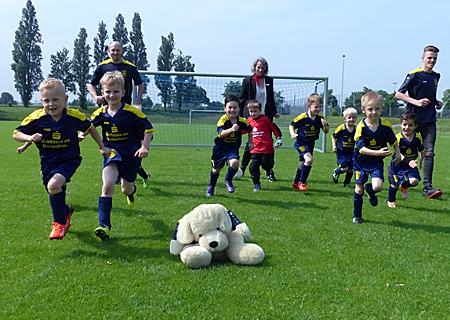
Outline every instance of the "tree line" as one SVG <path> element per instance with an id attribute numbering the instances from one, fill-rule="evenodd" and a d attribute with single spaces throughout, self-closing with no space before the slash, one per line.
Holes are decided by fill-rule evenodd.
<path id="1" fill-rule="evenodd" d="M 90 70 L 108 57 L 108 44 L 113 41 L 120 41 L 123 47 L 125 59 L 135 64 L 138 70 L 147 70 L 150 65 L 148 62 L 146 48 L 143 38 L 140 15 L 135 11 L 132 21 L 131 32 L 127 30 L 124 17 L 120 13 L 116 18 L 112 36 L 110 41 L 106 26 L 102 20 L 98 26 L 98 30 L 94 39 L 93 54 L 90 53 L 91 47 L 87 41 L 88 36 L 86 28 L 81 28 L 74 42 L 72 59 L 70 58 L 69 49 L 65 48 L 50 56 L 51 70 L 47 77 L 54 77 L 59 79 L 65 84 L 67 91 L 76 95 L 78 104 L 82 109 L 87 109 L 87 87 L 91 77 Z M 28 0 L 22 11 L 22 16 L 15 34 L 12 53 L 13 62 L 10 67 L 13 71 L 15 87 L 24 106 L 28 107 L 33 95 L 38 89 L 39 85 L 44 78 L 41 65 L 42 59 L 42 53 L 41 46 L 43 41 L 36 15 L 36 11 L 31 0 Z M 205 90 L 197 86 L 194 77 L 176 77 L 174 81 L 162 78 L 155 80 L 165 107 L 175 104 L 180 108 L 182 104 L 187 102 L 187 90 L 194 91 L 194 103 L 209 103 Z M 167 37 L 162 37 L 162 42 L 157 60 L 157 71 L 171 71 L 194 72 L 195 64 L 190 61 L 191 56 L 185 55 L 178 49 L 178 54 L 174 54 L 175 48 L 174 36 L 171 32 Z M 1 97 L 4 104 L 16 104 L 11 94 L 5 92 Z M 147 97 L 143 99 L 143 104 L 152 104 L 151 99 Z M 142 74 L 144 85 L 148 85 L 150 80 Z"/>
<path id="2" fill-rule="evenodd" d="M 133 62 L 139 70 L 147 70 L 150 65 L 147 58 L 147 54 L 142 32 L 142 22 L 139 14 L 135 12 L 132 21 L 131 32 L 127 30 L 124 17 L 120 13 L 116 18 L 112 36 L 110 41 L 106 25 L 102 20 L 98 25 L 98 31 L 94 38 L 93 55 L 90 54 L 91 47 L 87 41 L 88 36 L 86 28 L 81 28 L 74 42 L 72 59 L 66 47 L 50 56 L 51 70 L 47 77 L 54 77 L 60 79 L 65 84 L 67 91 L 77 95 L 76 103 L 83 109 L 87 109 L 87 86 L 91 78 L 90 70 L 108 57 L 108 43 L 115 41 L 121 42 L 124 50 L 124 59 Z M 40 83 L 44 78 L 41 66 L 42 56 L 41 45 L 43 41 L 36 15 L 36 11 L 31 0 L 27 0 L 18 28 L 15 32 L 15 39 L 13 44 L 11 69 L 13 70 L 15 87 L 24 106 L 28 107 L 33 95 L 38 89 Z M 188 107 L 204 104 L 214 107 L 218 101 L 210 101 L 205 90 L 196 84 L 196 79 L 192 76 L 184 75 L 175 77 L 160 75 L 154 78 L 165 111 L 169 108 L 174 107 L 181 111 L 182 106 Z M 181 50 L 175 50 L 175 42 L 173 32 L 166 37 L 161 35 L 161 44 L 157 58 L 157 71 L 195 72 L 195 66 L 190 55 L 183 55 Z M 384 116 L 396 116 L 403 105 L 395 97 L 395 93 L 389 93 L 383 90 L 377 90 L 384 98 Z M 355 91 L 345 98 L 342 109 L 353 107 L 361 112 L 361 97 L 371 89 L 364 87 L 362 91 Z M 328 89 L 328 113 L 338 115 L 342 113 L 332 89 Z M 230 93 L 240 95 L 241 83 L 231 81 L 225 85 L 224 96 Z M 0 97 L 0 104 L 16 105 L 17 103 L 9 92 L 3 92 Z M 442 99 L 445 111 L 450 110 L 450 89 L 446 89 Z M 285 100 L 281 92 L 275 92 L 277 105 L 281 106 Z M 143 107 L 149 107 L 154 104 L 148 96 L 143 98 L 142 103 Z M 150 80 L 147 76 L 141 75 L 145 84 L 144 95 Z"/>

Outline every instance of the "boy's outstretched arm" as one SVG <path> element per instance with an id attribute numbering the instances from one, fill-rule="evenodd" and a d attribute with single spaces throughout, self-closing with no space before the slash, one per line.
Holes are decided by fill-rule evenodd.
<path id="1" fill-rule="evenodd" d="M 323 127 L 322 129 L 325 134 L 327 134 L 329 131 L 329 125 L 326 120 L 327 119 L 321 118 L 322 125 Z"/>
<path id="2" fill-rule="evenodd" d="M 292 139 L 296 139 L 298 136 L 297 132 L 296 134 L 295 132 L 295 128 L 293 126 L 289 126 L 289 131 Z"/>
<path id="3" fill-rule="evenodd" d="M 146 158 L 148 155 L 148 151 L 153 134 L 152 132 L 146 132 L 144 135 L 144 136 L 141 147 L 136 152 L 134 156 L 143 159 L 141 158 Z"/>
<path id="4" fill-rule="evenodd" d="M 253 141 L 252 132 L 249 132 L 248 135 L 248 146 L 251 151 L 254 147 Z"/>
<path id="5" fill-rule="evenodd" d="M 110 153 L 110 149 L 106 148 L 103 142 L 94 125 L 92 125 L 84 134 L 85 137 L 88 134 L 90 134 L 99 147 L 100 151 L 103 157 L 109 157 Z"/>
<path id="6" fill-rule="evenodd" d="M 19 154 L 23 153 L 32 143 L 30 142 L 26 142 L 25 144 L 19 147 L 18 146 L 17 153 Z"/>
<path id="7" fill-rule="evenodd" d="M 39 133 L 36 133 L 32 135 L 27 135 L 20 131 L 16 131 L 13 135 L 13 137 L 16 141 L 21 142 L 40 142 L 43 136 Z"/>

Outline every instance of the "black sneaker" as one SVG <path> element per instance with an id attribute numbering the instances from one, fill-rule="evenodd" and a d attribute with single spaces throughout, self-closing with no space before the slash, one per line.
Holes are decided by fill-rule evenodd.
<path id="1" fill-rule="evenodd" d="M 356 224 L 361 224 L 364 220 L 360 217 L 354 217 L 352 222 Z"/>
<path id="2" fill-rule="evenodd" d="M 371 195 L 367 193 L 369 198 L 369 201 L 372 207 L 373 205 L 373 207 L 377 206 L 378 202 L 378 197 L 376 195 L 372 196 L 369 196 Z"/>
<path id="3" fill-rule="evenodd" d="M 433 198 L 437 198 L 443 195 L 442 191 L 439 189 L 433 189 L 430 185 L 429 187 L 425 187 L 423 190 L 423 196 L 430 199 Z"/>
<path id="4" fill-rule="evenodd" d="M 268 176 L 267 176 L 270 182 L 274 182 L 277 181 L 277 180 L 274 174 L 273 170 L 271 170 Z"/>
<path id="5" fill-rule="evenodd" d="M 339 180 L 338 182 L 339 178 L 339 174 L 337 174 L 337 173 L 333 171 L 332 178 L 334 183 L 337 184 L 338 184 Z"/>

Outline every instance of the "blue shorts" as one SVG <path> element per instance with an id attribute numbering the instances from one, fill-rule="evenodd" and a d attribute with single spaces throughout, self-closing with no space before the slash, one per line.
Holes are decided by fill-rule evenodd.
<path id="1" fill-rule="evenodd" d="M 112 163 L 117 163 L 119 174 L 120 177 L 129 182 L 133 182 L 136 180 L 137 174 L 141 165 L 141 158 L 136 157 L 132 154 L 128 155 L 123 155 L 119 154 L 116 150 L 112 149 L 111 152 L 110 157 L 104 159 L 103 168 Z"/>
<path id="2" fill-rule="evenodd" d="M 71 177 L 74 175 L 77 169 L 80 165 L 82 161 L 82 156 L 77 157 L 63 162 L 41 162 L 41 176 L 44 186 L 47 186 L 48 182 L 54 175 L 58 173 L 65 177 L 66 183 L 70 182 Z"/>
<path id="3" fill-rule="evenodd" d="M 315 141 L 303 143 L 299 143 L 297 140 L 294 144 L 295 149 L 298 151 L 299 158 L 300 162 L 304 162 L 304 155 L 307 153 L 311 153 L 309 154 L 313 155 L 314 149 Z"/>
<path id="4" fill-rule="evenodd" d="M 345 152 L 341 151 L 338 150 L 336 154 L 337 162 L 338 166 L 342 168 L 347 168 L 351 170 L 353 169 L 353 151 L 349 152 Z"/>
<path id="5" fill-rule="evenodd" d="M 368 181 L 369 175 L 372 179 L 375 178 L 380 178 L 383 182 L 384 180 L 384 162 L 382 161 L 378 162 L 374 162 L 359 164 L 358 161 L 354 161 L 353 166 L 355 174 L 355 183 L 360 184 L 364 184 Z"/>
<path id="6" fill-rule="evenodd" d="M 419 180 L 420 181 L 421 179 L 419 171 L 417 168 L 412 168 L 408 165 L 402 162 L 401 163 L 397 165 L 392 161 L 389 166 L 389 173 L 388 177 L 389 179 L 389 183 L 393 185 L 400 185 L 405 181 L 410 179 L 411 178 L 415 178 Z"/>
<path id="7" fill-rule="evenodd" d="M 214 145 L 212 152 L 211 161 L 213 169 L 222 168 L 227 164 L 228 164 L 231 159 L 239 159 L 239 148 L 226 149 L 226 150 L 220 148 L 216 145 Z"/>

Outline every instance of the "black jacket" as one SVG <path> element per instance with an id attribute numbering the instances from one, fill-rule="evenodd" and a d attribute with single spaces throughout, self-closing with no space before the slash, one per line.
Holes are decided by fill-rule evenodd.
<path id="1" fill-rule="evenodd" d="M 252 76 L 245 78 L 242 83 L 242 89 L 240 99 L 240 111 L 239 115 L 246 118 L 250 116 L 249 115 L 247 105 L 249 101 L 255 99 L 256 95 L 256 84 L 252 74 Z M 264 114 L 272 121 L 277 111 L 275 104 L 274 95 L 273 82 L 273 78 L 265 75 L 266 95 L 266 101 Z"/>

